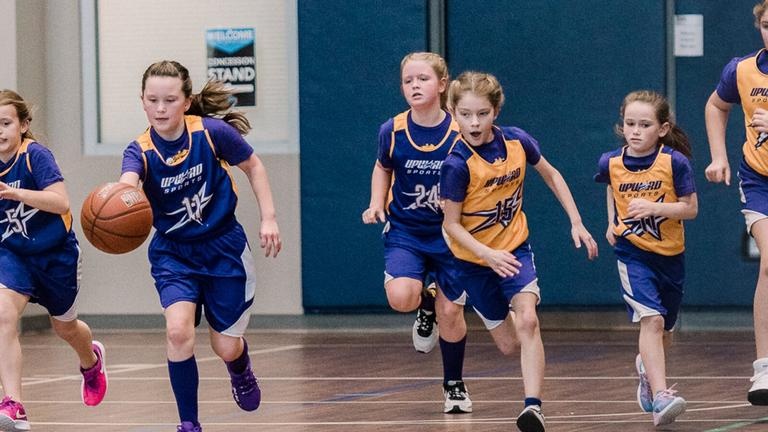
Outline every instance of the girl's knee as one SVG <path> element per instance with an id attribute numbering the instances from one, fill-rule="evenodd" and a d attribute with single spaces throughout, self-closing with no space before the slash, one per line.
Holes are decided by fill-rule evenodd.
<path id="1" fill-rule="evenodd" d="M 189 329 L 185 326 L 175 325 L 168 325 L 166 331 L 167 343 L 171 346 L 175 347 L 179 347 L 194 343 L 194 328 Z"/>
<path id="2" fill-rule="evenodd" d="M 515 327 L 519 334 L 528 335 L 532 334 L 538 330 L 539 326 L 539 321 L 535 309 L 533 310 L 529 310 L 517 312 L 514 319 Z"/>

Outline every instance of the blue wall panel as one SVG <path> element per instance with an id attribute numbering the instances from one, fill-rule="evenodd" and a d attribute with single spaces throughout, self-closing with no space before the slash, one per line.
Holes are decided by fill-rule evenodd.
<path id="1" fill-rule="evenodd" d="M 363 226 L 360 215 L 368 205 L 370 190 L 370 176 L 376 155 L 378 125 L 406 107 L 399 90 L 399 62 L 407 52 L 426 49 L 426 1 L 391 1 L 301 0 L 299 4 L 299 43 L 301 143 L 302 269 L 304 307 L 306 311 L 363 310 L 384 308 L 386 304 L 383 288 L 383 255 L 380 237 L 381 226 Z"/>
<path id="2" fill-rule="evenodd" d="M 707 306 L 714 305 L 751 305 L 759 262 L 745 259 L 742 254 L 745 226 L 741 215 L 736 171 L 741 158 L 741 147 L 744 141 L 743 118 L 740 104 L 734 106 L 728 126 L 727 145 L 732 172 L 731 187 L 708 183 L 704 176 L 704 170 L 711 160 L 704 122 L 704 108 L 708 98 L 717 85 L 722 69 L 731 58 L 745 55 L 762 47 L 758 30 L 753 27 L 752 8 L 757 1 L 743 0 L 725 2 L 678 0 L 676 4 L 676 14 L 702 14 L 704 18 L 704 57 L 678 58 L 676 62 L 677 114 L 679 123 L 689 133 L 694 145 L 694 164 L 700 204 L 698 218 L 688 226 L 687 253 L 688 282 L 685 300 L 686 304 Z"/>

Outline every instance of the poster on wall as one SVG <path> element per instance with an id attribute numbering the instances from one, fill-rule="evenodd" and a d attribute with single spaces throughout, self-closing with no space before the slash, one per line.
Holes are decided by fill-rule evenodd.
<path id="1" fill-rule="evenodd" d="M 225 82 L 233 89 L 237 102 L 237 107 L 251 107 L 256 106 L 256 74 L 255 43 L 255 30 L 251 28 L 218 28 L 206 30 L 208 78 Z"/>

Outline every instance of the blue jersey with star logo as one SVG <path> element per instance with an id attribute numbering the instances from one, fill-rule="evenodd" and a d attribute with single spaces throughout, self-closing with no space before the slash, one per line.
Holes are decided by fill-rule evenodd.
<path id="1" fill-rule="evenodd" d="M 657 202 L 670 203 L 678 201 L 680 197 L 689 195 L 696 192 L 690 163 L 686 157 L 669 147 L 661 145 L 655 153 L 649 156 L 637 158 L 626 155 L 626 146 L 602 155 L 599 164 L 599 172 L 595 177 L 596 181 L 610 183 L 615 207 L 615 216 L 612 222 L 613 231 L 616 236 L 625 239 L 639 249 L 665 256 L 677 255 L 685 251 L 683 221 L 659 216 L 652 216 L 641 218 L 629 217 L 627 209 L 632 199 L 642 199 Z"/>
<path id="2" fill-rule="evenodd" d="M 185 116 L 186 129 L 178 147 L 163 140 L 149 129 L 134 142 L 140 147 L 144 166 L 140 175 L 145 193 L 153 209 L 153 224 L 159 233 L 172 240 L 189 241 L 210 237 L 235 222 L 235 209 L 237 202 L 237 191 L 226 161 L 218 156 L 209 132 L 204 126 L 203 118 L 195 116 Z M 123 157 L 131 157 L 128 149 Z"/>
<path id="3" fill-rule="evenodd" d="M 0 199 L 0 247 L 4 247 L 20 255 L 31 255 L 50 250 L 64 244 L 67 239 L 76 236 L 71 229 L 72 215 L 70 211 L 64 214 L 56 214 L 43 211 L 18 201 Z M 0 181 L 12 187 L 33 190 L 42 190 L 54 183 L 63 181 L 60 171 L 50 151 L 43 146 L 26 138 L 22 143 L 15 157 L 5 165 L 0 162 Z"/>
<path id="4" fill-rule="evenodd" d="M 458 134 L 458 126 L 448 113 L 440 124 L 434 127 L 425 127 L 415 124 L 411 119 L 410 110 L 399 114 L 382 126 L 379 133 L 379 150 L 378 161 L 385 169 L 392 170 L 392 181 L 386 206 L 388 222 L 394 227 L 403 229 L 411 234 L 440 236 L 443 215 L 439 202 L 439 182 L 441 166 Z"/>

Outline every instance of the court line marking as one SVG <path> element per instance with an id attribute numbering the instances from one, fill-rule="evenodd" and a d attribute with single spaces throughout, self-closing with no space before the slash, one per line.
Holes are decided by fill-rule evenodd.
<path id="1" fill-rule="evenodd" d="M 443 377 L 438 376 L 430 377 L 398 377 L 394 376 L 372 377 L 363 376 L 353 377 L 347 376 L 305 377 L 296 377 L 258 376 L 259 381 L 442 381 Z M 582 380 L 589 381 L 596 380 L 600 381 L 607 380 L 637 380 L 637 376 L 616 376 L 614 377 L 544 377 L 545 381 L 577 381 Z M 129 365 L 131 364 L 108 366 L 111 380 L 114 367 L 117 373 L 146 370 L 167 367 L 167 365 L 141 364 Z M 686 376 L 684 377 L 668 377 L 667 380 L 748 380 L 750 376 Z M 497 376 L 478 376 L 464 375 L 464 381 L 521 381 L 523 377 Z M 167 380 L 167 377 L 115 377 L 114 380 L 129 381 L 134 380 L 138 381 L 147 380 Z M 200 377 L 200 381 L 212 381 L 229 380 L 229 377 Z M 50 374 L 52 375 L 33 375 L 30 379 L 38 377 L 58 380 L 64 376 Z M 218 361 L 218 357 L 198 361 L 198 363 L 214 359 Z M 81 375 L 65 375 L 73 377 L 80 379 Z"/>
<path id="2" fill-rule="evenodd" d="M 110 379 L 120 380 L 120 377 L 113 377 L 114 374 L 142 371 L 161 368 L 167 368 L 167 362 L 159 364 L 120 364 L 112 366 L 108 364 L 108 371 Z M 22 386 L 25 387 L 56 382 L 75 380 L 80 381 L 83 375 L 64 375 L 60 376 L 36 378 L 36 376 L 27 377 L 22 379 Z M 249 350 L 249 355 L 256 355 L 302 349 L 304 345 L 288 345 L 279 347 L 256 350 Z M 218 356 L 196 358 L 197 364 L 221 359 Z M 146 378 L 150 380 L 155 378 Z M 167 376 L 163 379 L 167 380 Z"/>
<path id="3" fill-rule="evenodd" d="M 768 422 L 768 417 L 764 417 L 759 419 L 742 421 L 734 423 L 733 424 L 720 427 L 713 429 L 709 429 L 703 432 L 725 432 L 737 429 L 742 427 L 751 425 L 763 422 Z"/>

